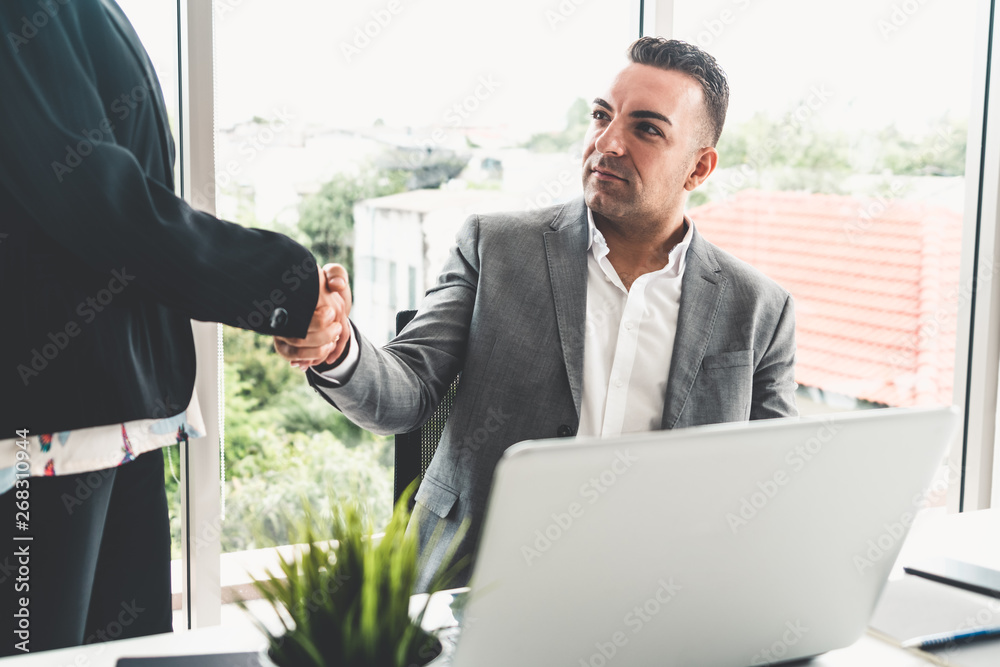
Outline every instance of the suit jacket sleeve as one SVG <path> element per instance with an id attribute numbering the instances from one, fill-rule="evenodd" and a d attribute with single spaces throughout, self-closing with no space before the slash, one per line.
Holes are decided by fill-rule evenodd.
<path id="1" fill-rule="evenodd" d="M 768 348 L 757 365 L 753 379 L 753 389 L 750 418 L 754 420 L 794 416 L 798 414 L 795 398 L 795 394 L 797 386 L 794 379 L 795 353 L 795 336 L 794 303 L 790 294 L 786 299 Z"/>
<path id="2" fill-rule="evenodd" d="M 0 194 L 19 214 L 13 217 L 26 221 L 96 271 L 110 276 L 115 270 L 135 277 L 134 284 L 152 298 L 192 318 L 296 337 L 305 336 L 319 290 L 317 270 L 310 252 L 287 237 L 218 220 L 192 208 L 174 194 L 172 187 L 172 146 L 160 88 L 144 50 L 124 16 L 101 2 L 59 4 L 59 12 L 28 39 L 22 39 L 22 18 L 40 11 L 32 0 L 9 0 L 0 11 L 0 70 L 4 99 L 0 110 Z M 279 290 L 289 321 L 273 331 L 266 318 L 261 326 L 247 326 L 247 317 Z"/>
<path id="3" fill-rule="evenodd" d="M 331 403 L 362 428 L 381 434 L 403 433 L 414 430 L 431 417 L 437 405 L 463 367 L 478 289 L 480 268 L 478 217 L 473 216 L 464 223 L 436 285 L 429 290 L 418 313 L 406 328 L 391 342 L 379 350 L 355 328 L 355 340 L 360 346 L 358 364 L 350 378 L 340 387 L 315 373 L 309 372 L 309 382 Z"/>

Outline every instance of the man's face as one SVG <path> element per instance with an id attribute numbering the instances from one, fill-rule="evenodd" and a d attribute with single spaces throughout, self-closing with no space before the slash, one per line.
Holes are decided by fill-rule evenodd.
<path id="1" fill-rule="evenodd" d="M 594 101 L 592 111 L 593 119 L 585 141 L 583 182 L 586 202 L 593 211 L 613 222 L 647 226 L 666 222 L 682 210 L 685 190 L 691 190 L 703 181 L 715 166 L 715 150 L 706 146 L 706 115 L 701 87 L 697 81 L 686 74 L 633 63 L 618 74 L 605 94 Z M 711 152 L 707 174 L 702 163 L 707 152 Z"/>

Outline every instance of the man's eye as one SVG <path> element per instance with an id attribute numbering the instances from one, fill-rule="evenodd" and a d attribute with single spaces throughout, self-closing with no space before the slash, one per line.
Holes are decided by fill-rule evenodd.
<path id="1" fill-rule="evenodd" d="M 591 114 L 592 118 L 596 120 L 604 120 L 608 119 L 608 115 L 602 110 L 594 110 Z"/>
<path id="2" fill-rule="evenodd" d="M 644 133 L 653 136 L 659 136 L 662 134 L 656 126 L 649 124 L 644 123 L 639 126 L 639 130 Z"/>

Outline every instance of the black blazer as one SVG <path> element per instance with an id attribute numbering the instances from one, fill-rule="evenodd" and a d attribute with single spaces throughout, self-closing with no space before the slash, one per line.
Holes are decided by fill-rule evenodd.
<path id="1" fill-rule="evenodd" d="M 38 434 L 176 414 L 187 408 L 195 378 L 195 356 L 190 319 L 221 322 L 269 334 L 304 337 L 318 296 L 318 271 L 309 251 L 280 234 L 240 227 L 194 210 L 173 194 L 174 149 L 158 79 L 136 34 L 114 0 L 75 0 L 71 3 L 4 0 L 0 9 L 0 267 L 0 440 L 15 437 L 16 428 Z"/>

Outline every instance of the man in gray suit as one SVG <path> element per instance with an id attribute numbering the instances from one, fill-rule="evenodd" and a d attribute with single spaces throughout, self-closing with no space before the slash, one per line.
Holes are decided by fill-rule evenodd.
<path id="1" fill-rule="evenodd" d="M 275 348 L 295 365 L 310 367 L 309 381 L 328 401 L 365 429 L 384 434 L 412 431 L 429 418 L 455 377 L 462 374 L 455 402 L 434 458 L 415 497 L 423 547 L 439 519 L 445 522 L 444 538 L 435 545 L 418 586 L 425 587 L 463 519 L 471 522 L 461 555 L 475 544 L 495 466 L 506 447 L 523 440 L 576 435 L 611 436 L 623 433 L 795 415 L 794 318 L 791 295 L 756 270 L 704 240 L 684 214 L 685 197 L 711 174 L 719 158 L 715 148 L 728 105 L 728 83 L 713 58 L 690 44 L 644 37 L 629 48 L 630 62 L 594 104 L 583 158 L 584 199 L 537 211 L 471 217 L 462 228 L 436 286 L 428 292 L 418 314 L 399 336 L 379 350 L 347 322 L 350 298 L 343 271 L 331 275 L 344 299 L 338 322 L 352 334 L 346 352 L 333 364 L 322 364 L 327 349 L 313 350 L 307 341 L 279 339 Z"/>

